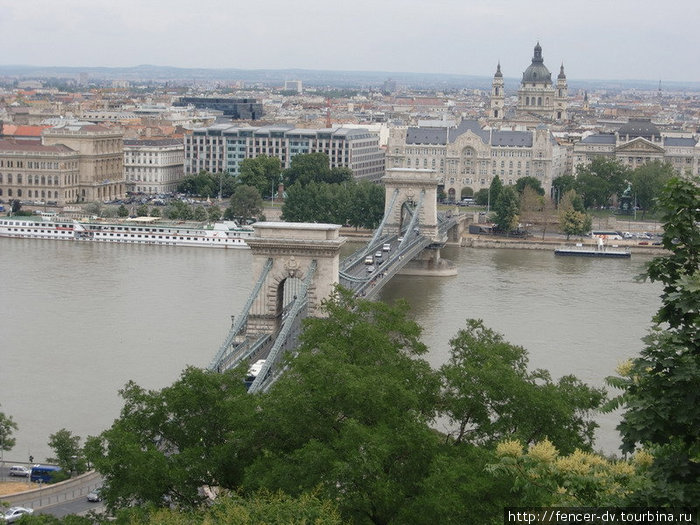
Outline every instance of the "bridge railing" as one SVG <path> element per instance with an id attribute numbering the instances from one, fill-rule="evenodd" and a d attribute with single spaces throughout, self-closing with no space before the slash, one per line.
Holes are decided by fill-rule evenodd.
<path id="1" fill-rule="evenodd" d="M 265 362 L 249 389 L 249 392 L 254 393 L 262 390 L 263 386 L 278 377 L 277 371 L 280 366 L 285 348 L 289 343 L 288 337 L 292 337 L 295 339 L 297 334 L 292 330 L 295 326 L 299 329 L 301 320 L 300 314 L 305 310 L 308 304 L 308 288 L 315 273 L 317 265 L 317 261 L 313 260 L 310 266 L 302 286 L 294 300 L 292 307 L 278 334 Z"/>
<path id="2" fill-rule="evenodd" d="M 236 336 L 240 334 L 246 326 L 250 310 L 262 287 L 273 264 L 273 258 L 268 258 L 259 278 L 249 296 L 248 300 L 244 306 L 241 314 L 234 322 L 224 342 L 208 367 L 209 370 L 218 370 L 220 364 L 233 345 Z"/>

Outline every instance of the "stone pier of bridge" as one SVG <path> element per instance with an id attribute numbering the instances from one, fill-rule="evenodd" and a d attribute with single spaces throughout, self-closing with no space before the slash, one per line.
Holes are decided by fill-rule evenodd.
<path id="1" fill-rule="evenodd" d="M 285 304 L 285 288 L 290 288 L 293 282 L 299 283 L 305 279 L 311 270 L 313 260 L 316 267 L 308 289 L 308 315 L 314 317 L 321 316 L 320 306 L 323 300 L 330 296 L 335 286 L 339 281 L 339 258 L 340 250 L 346 239 L 339 235 L 340 225 L 331 224 L 268 222 L 254 223 L 255 236 L 246 240 L 253 254 L 253 275 L 261 275 L 268 259 L 272 259 L 272 265 L 261 290 L 262 297 L 259 305 L 248 315 L 247 332 L 259 334 L 273 334 L 279 329 Z"/>
<path id="2" fill-rule="evenodd" d="M 410 220 L 409 209 L 414 209 L 420 204 L 418 211 L 418 226 L 419 234 L 432 240 L 431 244 L 403 268 L 399 273 L 406 275 L 423 275 L 448 276 L 457 274 L 456 266 L 450 261 L 441 258 L 440 248 L 448 241 L 448 235 L 440 235 L 437 211 L 437 192 L 439 180 L 437 173 L 432 170 L 396 168 L 387 170 L 382 180 L 385 186 L 385 216 L 389 215 L 383 230 L 387 233 L 398 235 L 403 231 Z M 393 195 L 398 191 L 395 200 Z"/>

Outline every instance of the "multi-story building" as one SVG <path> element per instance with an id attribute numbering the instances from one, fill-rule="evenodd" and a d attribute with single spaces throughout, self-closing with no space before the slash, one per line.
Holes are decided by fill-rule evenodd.
<path id="1" fill-rule="evenodd" d="M 101 125 L 78 123 L 67 123 L 47 129 L 42 132 L 42 144 L 47 145 L 63 144 L 79 153 L 79 166 L 80 182 L 79 201 L 101 201 L 117 199 L 124 196 L 125 186 L 123 163 L 123 133 L 119 130 L 108 128 Z"/>
<path id="2" fill-rule="evenodd" d="M 533 123 L 540 122 L 561 122 L 567 119 L 568 95 L 568 86 L 562 63 L 555 86 L 552 82 L 551 73 L 544 63 L 541 46 L 538 42 L 534 49 L 534 53 L 531 63 L 523 73 L 520 87 L 517 93 L 517 103 L 516 114 L 512 120 L 532 119 Z M 506 118 L 504 105 L 505 99 L 503 76 L 499 62 L 492 84 L 489 119 L 497 121 Z"/>
<path id="3" fill-rule="evenodd" d="M 478 122 L 473 120 L 463 120 L 457 127 L 420 127 L 396 128 L 392 130 L 387 148 L 387 168 L 414 168 L 435 170 L 449 200 L 454 200 L 490 186 L 492 179 L 497 175 L 504 184 L 514 184 L 520 177 L 531 176 L 537 178 L 545 190 L 549 191 L 553 179 L 563 174 L 566 164 L 566 153 L 564 148 L 559 146 L 549 130 L 543 125 L 532 131 L 497 130 L 481 128 Z"/>
<path id="4" fill-rule="evenodd" d="M 195 129 L 191 134 L 185 135 L 185 174 L 194 174 L 200 171 L 239 173 L 240 162 L 247 158 L 254 158 L 260 155 L 274 156 L 280 159 L 283 169 L 289 167 L 292 158 L 298 154 L 323 152 L 328 155 L 331 167 L 349 167 L 356 179 L 378 180 L 384 173 L 384 151 L 380 148 L 378 136 L 365 129 L 351 129 L 342 127 L 322 129 L 303 129 L 290 126 L 241 127 L 226 125 L 216 125 L 206 128 Z"/>
<path id="5" fill-rule="evenodd" d="M 60 205 L 78 200 L 80 195 L 79 172 L 79 152 L 62 145 L 47 146 L 36 140 L 1 139 L 0 144 L 0 199 L 6 200 L 17 199 L 24 201 L 42 202 Z"/>
<path id="6" fill-rule="evenodd" d="M 110 200 L 124 196 L 125 189 L 123 167 L 122 133 L 98 125 L 73 123 L 45 129 L 40 138 L 8 139 L 0 140 L 0 198 L 16 198 L 62 205 L 71 202 Z"/>
<path id="7" fill-rule="evenodd" d="M 259 120 L 263 115 L 263 105 L 255 99 L 249 98 L 244 98 L 240 99 L 221 97 L 181 97 L 178 101 L 174 102 L 173 106 L 192 106 L 202 109 L 208 109 L 222 111 L 223 115 L 232 119 L 251 120 Z"/>
<path id="8" fill-rule="evenodd" d="M 155 194 L 172 192 L 176 191 L 177 184 L 184 178 L 184 149 L 182 140 L 176 139 L 162 139 L 134 140 L 124 139 L 124 168 L 127 191 Z"/>
<path id="9" fill-rule="evenodd" d="M 632 119 L 613 133 L 598 133 L 590 134 L 574 145 L 573 152 L 573 161 L 574 175 L 579 166 L 588 165 L 597 156 L 603 156 L 616 159 L 624 165 L 632 169 L 649 162 L 657 160 L 670 163 L 678 173 L 700 175 L 700 146 L 697 136 L 669 136 L 660 131 L 656 125 L 652 123 L 650 119 Z"/>

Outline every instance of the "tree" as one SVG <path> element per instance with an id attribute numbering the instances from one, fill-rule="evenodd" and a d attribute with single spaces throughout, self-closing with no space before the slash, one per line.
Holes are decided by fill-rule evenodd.
<path id="1" fill-rule="evenodd" d="M 245 486 L 250 488 L 265 487 L 269 490 L 281 490 L 293 496 L 316 488 L 319 497 L 336 502 L 345 519 L 358 523 L 390 523 L 401 507 L 415 495 L 438 444 L 438 436 L 427 424 L 433 417 L 438 385 L 436 375 L 428 363 L 420 358 L 426 349 L 419 339 L 421 328 L 408 318 L 406 303 L 390 306 L 382 303 L 353 299 L 350 292 L 339 290 L 324 306 L 324 317 L 308 320 L 294 359 L 289 361 L 289 368 L 262 401 L 261 435 L 265 436 L 264 454 L 258 455 L 246 471 Z"/>
<path id="2" fill-rule="evenodd" d="M 571 235 L 582 236 L 589 232 L 591 230 L 592 220 L 590 216 L 582 212 L 577 211 L 573 209 L 568 209 L 559 213 L 559 224 L 561 231 L 566 234 L 567 242 Z"/>
<path id="3" fill-rule="evenodd" d="M 644 277 L 663 283 L 662 305 L 653 319 L 652 330 L 645 340 L 646 344 L 640 355 L 621 371 L 619 377 L 608 378 L 608 382 L 623 391 L 607 408 L 624 407 L 624 412 L 618 429 L 622 436 L 622 450 L 629 453 L 642 445 L 654 456 L 651 472 L 653 484 L 650 490 L 639 493 L 637 502 L 680 506 L 693 505 L 700 500 L 700 412 L 696 409 L 700 401 L 700 333 L 700 179 L 687 180 L 673 177 L 658 197 L 664 220 L 663 245 L 670 254 L 653 260 L 648 266 Z"/>
<path id="4" fill-rule="evenodd" d="M 46 458 L 48 462 L 54 463 L 61 467 L 65 472 L 76 472 L 78 475 L 86 471 L 86 462 L 80 444 L 80 437 L 74 435 L 64 428 L 50 435 L 48 445 L 54 451 L 55 457 L 51 458 Z"/>
<path id="5" fill-rule="evenodd" d="M 127 217 L 129 216 L 129 212 L 125 205 L 123 205 L 123 204 L 119 206 L 117 213 L 119 217 Z"/>
<path id="6" fill-rule="evenodd" d="M 503 188 L 503 184 L 499 177 L 495 176 L 492 180 L 487 193 L 487 197 L 490 202 L 493 208 L 494 204 L 498 199 Z"/>
<path id="7" fill-rule="evenodd" d="M 591 420 L 592 412 L 599 408 L 605 397 L 604 390 L 589 387 L 572 376 L 565 376 L 555 383 L 546 370 L 537 369 L 531 372 L 527 369 L 528 359 L 526 350 L 506 342 L 501 335 L 484 326 L 483 321 L 470 319 L 467 324 L 450 342 L 450 359 L 440 370 L 443 386 L 441 406 L 455 429 L 452 435 L 455 443 L 468 442 L 476 445 L 493 444 L 507 437 L 531 443 L 547 438 L 564 451 L 572 452 L 576 449 L 591 450 L 597 424 Z"/>
<path id="8" fill-rule="evenodd" d="M 231 490 L 239 488 L 245 466 L 249 461 L 258 400 L 246 392 L 243 380 L 244 370 L 216 373 L 188 367 L 174 384 L 159 391 L 147 391 L 131 381 L 119 392 L 125 402 L 120 415 L 111 427 L 97 438 L 91 439 L 87 457 L 104 478 L 103 495 L 109 508 L 149 503 L 161 508 L 167 500 L 180 507 L 193 509 L 203 501 L 201 487 L 218 487 Z"/>
<path id="9" fill-rule="evenodd" d="M 525 449 L 519 441 L 510 439 L 498 444 L 496 451 L 497 461 L 487 467 L 488 471 L 508 479 L 521 498 L 517 505 L 560 507 L 617 507 L 630 505 L 630 495 L 649 486 L 648 470 L 653 457 L 645 451 L 640 451 L 628 460 L 613 460 L 588 451 L 576 450 L 568 454 L 562 454 L 547 438 Z"/>
<path id="10" fill-rule="evenodd" d="M 674 170 L 670 163 L 662 163 L 659 161 L 654 161 L 643 164 L 632 171 L 632 176 L 631 189 L 634 196 L 634 204 L 638 205 L 642 210 L 642 219 L 644 219 L 647 211 L 653 211 L 656 206 L 658 197 L 666 183 L 674 176 Z"/>
<path id="11" fill-rule="evenodd" d="M 269 157 L 265 155 L 256 156 L 258 157 L 245 159 L 241 162 L 240 167 L 239 182 L 245 185 L 252 186 L 258 189 L 259 193 L 264 196 L 272 196 L 277 190 L 281 177 L 281 160 L 277 157 Z"/>
<path id="12" fill-rule="evenodd" d="M 236 217 L 241 217 L 244 221 L 249 218 L 253 218 L 262 213 L 263 202 L 259 192 L 255 187 L 244 185 L 240 185 L 233 194 L 230 201 L 229 216 Z"/>
<path id="13" fill-rule="evenodd" d="M 172 200 L 164 210 L 164 216 L 172 220 L 190 220 L 193 216 L 193 212 L 190 206 L 179 200 Z"/>
<path id="14" fill-rule="evenodd" d="M 149 215 L 148 211 L 148 207 L 144 204 L 140 205 L 136 208 L 136 215 L 140 217 L 145 217 Z"/>
<path id="15" fill-rule="evenodd" d="M 306 185 L 313 181 L 318 182 L 332 182 L 333 177 L 330 166 L 330 158 L 324 153 L 310 153 L 308 154 L 297 154 L 291 160 L 290 167 L 283 171 L 284 185 L 288 188 L 298 182 L 302 185 Z"/>
<path id="16" fill-rule="evenodd" d="M 211 222 L 216 222 L 220 220 L 222 216 L 222 211 L 220 207 L 215 205 L 212 206 L 207 209 L 208 220 Z"/>
<path id="17" fill-rule="evenodd" d="M 526 176 L 518 179 L 515 186 L 518 194 L 522 195 L 526 187 L 532 188 L 538 195 L 542 196 L 546 193 L 542 187 L 540 180 L 534 177 L 530 176 Z"/>
<path id="18" fill-rule="evenodd" d="M 18 199 L 14 199 L 10 201 L 10 206 L 11 212 L 12 214 L 16 214 L 20 212 L 22 205 L 20 200 Z"/>
<path id="19" fill-rule="evenodd" d="M 540 194 L 531 186 L 525 186 L 520 196 L 520 219 L 526 226 L 535 222 L 542 217 L 542 212 L 545 207 L 546 203 L 549 199 Z"/>
<path id="20" fill-rule="evenodd" d="M 474 197 L 476 205 L 485 206 L 489 203 L 489 189 L 485 188 L 482 188 L 475 193 Z"/>
<path id="21" fill-rule="evenodd" d="M 552 181 L 552 190 L 553 198 L 555 198 L 555 203 L 558 207 L 559 202 L 564 194 L 576 188 L 576 178 L 571 175 L 563 175 L 556 178 Z"/>
<path id="22" fill-rule="evenodd" d="M 598 156 L 588 165 L 578 167 L 576 182 L 576 192 L 583 196 L 585 208 L 590 208 L 594 206 L 607 207 L 612 197 L 621 194 L 627 186 L 627 181 L 630 177 L 630 170 L 615 159 Z"/>
<path id="23" fill-rule="evenodd" d="M 201 222 L 206 221 L 208 217 L 207 212 L 204 207 L 200 206 L 196 206 L 194 209 L 193 214 L 193 220 Z"/>
<path id="24" fill-rule="evenodd" d="M 6 451 L 12 450 L 16 443 L 16 439 L 12 437 L 13 432 L 17 430 L 18 426 L 11 416 L 7 416 L 2 412 L 0 412 L 0 454 Z"/>
<path id="25" fill-rule="evenodd" d="M 333 184 L 340 184 L 345 182 L 349 182 L 353 180 L 353 173 L 350 167 L 343 166 L 337 166 L 331 168 L 331 173 L 329 178 L 325 182 Z"/>
<path id="26" fill-rule="evenodd" d="M 509 232 L 516 230 L 518 225 L 519 217 L 519 205 L 517 195 L 513 187 L 510 186 L 501 188 L 498 192 L 498 196 L 493 207 L 495 212 L 494 222 L 500 231 Z"/>

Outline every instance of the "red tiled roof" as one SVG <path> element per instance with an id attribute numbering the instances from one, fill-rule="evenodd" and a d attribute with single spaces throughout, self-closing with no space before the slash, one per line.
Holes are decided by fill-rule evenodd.
<path id="1" fill-rule="evenodd" d="M 51 126 L 45 125 L 24 125 L 4 124 L 2 128 L 2 134 L 6 136 L 40 137 L 42 130 L 47 128 Z"/>

